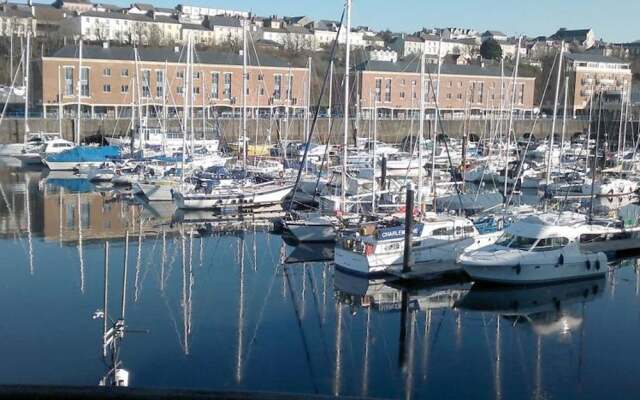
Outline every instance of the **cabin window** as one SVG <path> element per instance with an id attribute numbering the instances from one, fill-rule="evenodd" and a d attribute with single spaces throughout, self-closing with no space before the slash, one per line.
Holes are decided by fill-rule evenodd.
<path id="1" fill-rule="evenodd" d="M 454 229 L 451 227 L 444 227 L 446 228 L 441 228 L 435 229 L 432 233 L 433 236 L 449 236 L 454 234 Z"/>
<path id="2" fill-rule="evenodd" d="M 533 249 L 533 251 L 548 251 L 557 250 L 562 248 L 566 246 L 570 241 L 566 238 L 546 238 L 544 239 L 540 239 L 536 245 Z"/>
<path id="3" fill-rule="evenodd" d="M 513 249 L 520 250 L 529 251 L 534 245 L 537 241 L 537 239 L 535 238 L 530 238 L 519 236 L 515 236 L 511 242 L 508 246 L 508 247 Z"/>

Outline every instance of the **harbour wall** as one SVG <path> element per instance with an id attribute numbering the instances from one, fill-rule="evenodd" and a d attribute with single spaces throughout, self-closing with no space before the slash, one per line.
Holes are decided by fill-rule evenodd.
<path id="1" fill-rule="evenodd" d="M 249 119 L 247 125 L 247 136 L 252 140 L 257 137 L 259 143 L 275 142 L 279 139 L 300 140 L 304 137 L 305 123 L 303 119 L 289 120 Z M 120 136 L 129 134 L 130 121 L 123 119 L 87 119 L 80 122 L 82 138 L 96 140 L 103 136 Z M 496 132 L 496 122 L 482 119 L 475 119 L 470 121 L 456 120 L 443 120 L 436 131 L 458 138 L 465 132 L 486 137 L 488 131 Z M 377 120 L 377 139 L 389 143 L 400 143 L 405 137 L 418 132 L 418 122 L 409 120 Z M 30 132 L 58 132 L 61 126 L 63 135 L 66 139 L 73 140 L 77 122 L 73 119 L 64 119 L 61 124 L 57 119 L 30 119 L 28 124 Z M 518 119 L 513 122 L 513 128 L 518 138 L 527 133 L 532 133 L 538 138 L 546 137 L 552 129 L 552 119 Z M 4 119 L 0 125 L 0 143 L 22 142 L 25 130 L 25 121 L 21 119 Z M 227 142 L 237 142 L 242 124 L 240 119 L 207 120 L 207 131 L 215 126 Z M 572 119 L 567 121 L 566 132 L 568 137 L 576 133 L 586 131 L 589 122 L 582 119 Z M 331 124 L 331 143 L 341 143 L 343 135 L 343 121 L 335 118 Z M 316 137 L 324 142 L 328 136 L 330 123 L 328 119 L 318 119 L 316 126 Z M 359 124 L 358 137 L 373 137 L 373 121 L 361 120 Z M 426 120 L 425 125 L 425 137 L 429 137 L 434 128 L 434 120 Z M 171 120 L 167 122 L 168 130 L 180 130 L 179 120 Z M 194 120 L 194 130 L 199 133 L 202 128 L 202 120 Z M 351 121 L 350 142 L 355 138 L 355 121 Z M 555 131 L 560 134 L 563 124 L 558 120 Z M 618 127 L 611 123 L 609 131 L 617 133 Z M 148 120 L 148 126 L 158 126 L 158 121 Z M 507 129 L 508 121 L 503 121 L 503 132 Z"/>

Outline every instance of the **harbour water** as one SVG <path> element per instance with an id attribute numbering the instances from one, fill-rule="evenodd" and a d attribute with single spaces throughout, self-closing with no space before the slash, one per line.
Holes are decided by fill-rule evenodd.
<path id="1" fill-rule="evenodd" d="M 95 386 L 110 371 L 110 360 L 103 357 L 103 322 L 98 311 L 104 308 L 105 242 L 109 241 L 108 314 L 114 320 L 121 317 L 125 242 L 129 236 L 125 300 L 125 332 L 118 351 L 119 366 L 129 372 L 131 388 L 170 388 L 221 391 L 278 392 L 383 398 L 572 399 L 631 398 L 640 388 L 637 376 L 640 323 L 640 265 L 633 257 L 613 263 L 607 278 L 540 287 L 501 289 L 475 286 L 468 282 L 449 282 L 404 288 L 391 282 L 365 280 L 340 273 L 321 258 L 330 249 L 289 247 L 280 237 L 247 223 L 226 229 L 202 222 L 206 215 L 191 219 L 186 214 L 177 219 L 169 206 L 145 206 L 79 180 L 58 179 L 50 175 L 45 182 L 40 171 L 0 170 L 0 252 L 3 258 L 0 274 L 1 342 L 0 384 Z"/>

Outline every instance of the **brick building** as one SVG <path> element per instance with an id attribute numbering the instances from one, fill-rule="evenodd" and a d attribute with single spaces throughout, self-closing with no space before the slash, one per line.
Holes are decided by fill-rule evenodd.
<path id="1" fill-rule="evenodd" d="M 74 114 L 77 107 L 79 86 L 81 91 L 80 99 L 84 113 L 114 116 L 130 115 L 131 108 L 141 106 L 145 115 L 161 115 L 164 106 L 170 115 L 182 112 L 184 101 L 186 58 L 184 52 L 178 49 L 156 48 L 139 48 L 137 63 L 133 48 L 85 47 L 83 51 L 81 86 L 77 82 L 79 64 L 78 47 L 65 47 L 50 57 L 42 57 L 42 93 L 38 94 L 45 114 L 58 112 L 60 106 L 66 114 Z M 247 105 L 251 112 L 294 112 L 305 107 L 307 69 L 291 67 L 284 61 L 269 56 L 249 57 L 247 79 Z M 238 111 L 242 106 L 242 55 L 213 52 L 196 52 L 194 56 L 193 75 L 193 96 L 191 102 L 197 114 L 204 110 L 207 114 Z"/>
<path id="2" fill-rule="evenodd" d="M 623 97 L 627 100 L 631 93 L 632 79 L 631 64 L 616 58 L 594 53 L 582 53 L 578 54 L 566 54 L 565 59 L 565 70 L 570 78 L 570 103 L 573 109 L 573 114 L 586 113 L 590 106 L 592 99 L 597 96 L 602 95 L 607 107 L 619 107 Z"/>
<path id="3" fill-rule="evenodd" d="M 503 76 L 499 67 L 485 67 L 469 65 L 442 64 L 438 105 L 443 115 L 470 110 L 473 114 L 492 109 L 496 110 L 501 108 L 501 98 L 505 98 L 503 107 L 508 108 L 512 95 L 512 78 L 510 70 L 506 70 Z M 419 111 L 420 103 L 420 65 L 419 60 L 410 61 L 390 62 L 368 61 L 358 66 L 358 93 L 361 109 L 366 112 L 375 106 L 390 116 L 396 117 L 408 114 L 414 114 Z M 519 77 L 516 82 L 516 92 L 514 109 L 521 114 L 534 112 L 534 100 L 535 78 Z M 435 94 L 437 90 L 437 64 L 426 64 L 425 79 L 427 112 L 433 115 L 435 108 Z"/>

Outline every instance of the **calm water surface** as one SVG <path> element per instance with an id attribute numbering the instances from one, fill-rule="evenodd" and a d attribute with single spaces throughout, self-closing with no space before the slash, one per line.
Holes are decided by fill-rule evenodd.
<path id="1" fill-rule="evenodd" d="M 105 242 L 109 241 L 108 314 L 114 320 L 121 317 L 125 239 L 129 235 L 125 318 L 127 330 L 118 350 L 121 367 L 129 370 L 131 387 L 266 391 L 395 398 L 468 398 L 491 399 L 528 398 L 561 399 L 632 398 L 640 389 L 637 373 L 640 353 L 640 292 L 636 260 L 630 259 L 617 263 L 606 279 L 527 289 L 498 289 L 453 282 L 405 289 L 382 281 L 368 281 L 336 272 L 330 263 L 319 261 L 326 249 L 315 247 L 292 249 L 278 237 L 258 228 L 220 230 L 200 223 L 178 223 L 169 205 L 147 207 L 119 198 L 110 190 L 96 192 L 85 182 L 48 177 L 45 183 L 40 172 L 0 171 L 0 251 L 2 255 L 0 309 L 3 317 L 0 326 L 0 384 L 96 385 L 110 369 L 110 359 L 102 356 L 103 320 L 94 313 L 104 308 Z M 182 221 L 202 221 L 207 215 L 182 215 Z"/>

